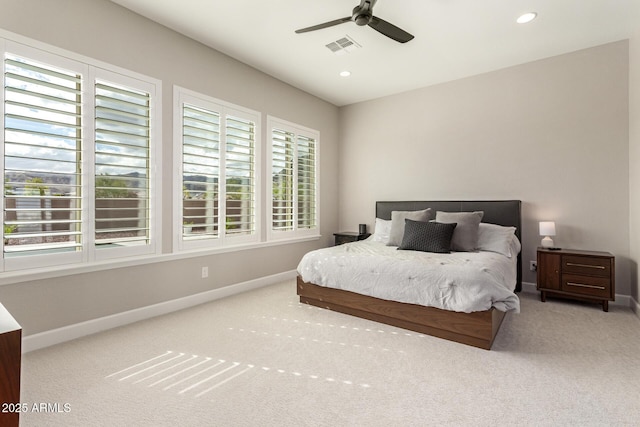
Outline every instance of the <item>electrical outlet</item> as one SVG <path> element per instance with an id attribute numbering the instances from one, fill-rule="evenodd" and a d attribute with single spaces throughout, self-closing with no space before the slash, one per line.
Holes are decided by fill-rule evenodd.
<path id="1" fill-rule="evenodd" d="M 202 267 L 202 278 L 207 278 L 208 276 L 208 267 L 204 266 L 206 267 Z"/>
<path id="2" fill-rule="evenodd" d="M 534 271 L 533 272 L 537 271 L 537 261 L 532 261 L 534 260 L 530 261 L 530 271 Z"/>

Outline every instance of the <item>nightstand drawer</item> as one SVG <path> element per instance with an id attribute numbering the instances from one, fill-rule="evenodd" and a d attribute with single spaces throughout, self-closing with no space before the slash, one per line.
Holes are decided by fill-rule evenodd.
<path id="1" fill-rule="evenodd" d="M 353 232 L 342 232 L 338 233 L 334 233 L 335 241 L 335 246 L 339 245 L 352 242 L 363 240 L 369 237 L 371 233 L 364 233 L 364 234 Z"/>
<path id="2" fill-rule="evenodd" d="M 611 293 L 611 283 L 609 278 L 585 276 L 580 275 L 562 274 L 562 290 L 568 292 L 596 297 L 609 298 Z"/>
<path id="3" fill-rule="evenodd" d="M 585 275 L 604 277 L 609 278 L 611 274 L 611 261 L 607 258 L 603 258 L 579 256 L 563 256 L 563 264 L 562 269 L 563 273 L 567 273 Z"/>
<path id="4" fill-rule="evenodd" d="M 336 246 L 341 245 L 343 244 L 357 241 L 357 238 L 352 236 L 339 235 L 335 235 L 335 244 Z"/>

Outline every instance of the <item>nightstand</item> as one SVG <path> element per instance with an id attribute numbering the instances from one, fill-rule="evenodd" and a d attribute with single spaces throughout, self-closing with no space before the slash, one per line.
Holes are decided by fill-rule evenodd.
<path id="1" fill-rule="evenodd" d="M 335 246 L 340 245 L 346 243 L 353 242 L 366 239 L 370 236 L 370 233 L 346 232 L 340 232 L 338 233 L 334 233 L 335 239 Z"/>
<path id="2" fill-rule="evenodd" d="M 547 295 L 601 303 L 604 311 L 608 311 L 608 301 L 615 301 L 615 258 L 611 253 L 579 250 L 550 250 L 542 248 L 537 249 L 537 288 L 541 293 L 541 301 L 545 303 Z"/>

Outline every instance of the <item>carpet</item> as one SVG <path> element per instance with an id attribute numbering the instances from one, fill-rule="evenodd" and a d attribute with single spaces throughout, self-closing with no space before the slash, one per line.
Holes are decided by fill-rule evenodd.
<path id="1" fill-rule="evenodd" d="M 292 280 L 25 354 L 23 360 L 22 400 L 30 409 L 21 415 L 21 426 L 317 426 L 534 425 L 637 425 L 640 415 L 640 320 L 630 310 L 613 305 L 607 314 L 596 305 L 551 299 L 541 304 L 536 293 L 521 293 L 521 314 L 508 313 L 491 352 L 298 303 Z"/>

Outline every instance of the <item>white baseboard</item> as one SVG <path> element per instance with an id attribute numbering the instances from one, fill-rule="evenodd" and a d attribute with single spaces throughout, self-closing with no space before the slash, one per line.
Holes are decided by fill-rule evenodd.
<path id="1" fill-rule="evenodd" d="M 626 295 L 616 294 L 615 297 L 615 301 L 609 302 L 609 306 L 629 307 L 639 318 L 640 316 L 640 304 L 636 301 L 630 296 Z M 523 292 L 538 292 L 536 287 L 536 283 L 522 282 L 522 288 Z"/>
<path id="2" fill-rule="evenodd" d="M 630 299 L 630 306 L 632 310 L 640 319 L 640 303 L 637 301 L 632 297 Z"/>
<path id="3" fill-rule="evenodd" d="M 522 285 L 522 292 L 537 292 L 536 285 L 536 283 L 524 282 L 523 280 Z"/>
<path id="4" fill-rule="evenodd" d="M 219 288 L 193 295 L 115 314 L 31 335 L 24 337 L 22 341 L 22 352 L 25 353 L 61 343 L 99 332 L 187 308 L 247 291 L 274 284 L 287 280 L 295 278 L 298 273 L 294 270 Z"/>

